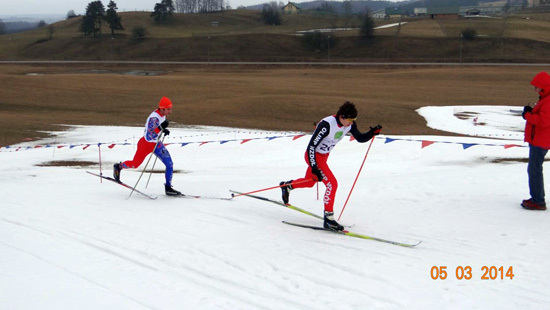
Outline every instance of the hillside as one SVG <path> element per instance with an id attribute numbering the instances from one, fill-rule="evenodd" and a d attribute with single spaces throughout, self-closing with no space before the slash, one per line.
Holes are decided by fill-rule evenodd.
<path id="1" fill-rule="evenodd" d="M 403 19 L 407 23 L 399 27 L 392 27 L 376 30 L 374 39 L 367 40 L 359 37 L 357 29 L 362 22 L 357 16 L 346 18 L 334 15 L 323 15 L 312 12 L 296 15 L 284 15 L 282 26 L 271 26 L 263 24 L 259 12 L 246 9 L 202 14 L 175 14 L 168 22 L 155 25 L 147 12 L 134 12 L 120 13 L 125 30 L 117 32 L 112 38 L 107 26 L 103 25 L 103 36 L 99 39 L 85 36 L 79 32 L 80 18 L 66 20 L 53 24 L 54 32 L 50 41 L 48 29 L 44 28 L 17 34 L 0 36 L 0 60 L 161 60 L 184 61 L 397 61 L 494 62 L 547 62 L 550 49 L 550 13 L 536 13 L 510 16 L 500 19 L 437 20 L 427 19 Z M 353 28 L 347 31 L 336 30 L 330 33 L 331 39 L 328 51 L 325 44 L 318 48 L 305 45 L 302 38 L 295 32 L 320 28 Z M 467 28 L 474 28 L 480 36 L 474 41 L 459 40 L 461 31 Z M 138 26 L 144 27 L 146 31 L 145 39 L 137 40 L 132 37 L 132 29 Z M 377 26 L 399 22 L 397 20 L 377 21 Z M 213 21 L 217 21 L 217 26 L 211 26 Z M 326 36 L 320 40 L 328 40 Z"/>
<path id="2" fill-rule="evenodd" d="M 396 2 L 386 1 L 365 1 L 359 0 L 357 1 L 350 1 L 350 8 L 352 12 L 356 14 L 366 12 L 364 11 L 368 9 L 372 11 L 380 10 L 390 6 L 394 6 Z M 316 0 L 314 1 L 298 2 L 294 2 L 303 10 L 316 10 L 322 7 L 328 3 L 329 7 L 335 12 L 343 13 L 345 10 L 343 1 L 331 1 L 329 2 L 321 0 Z M 264 4 L 259 4 L 257 5 L 249 6 L 246 8 L 252 9 L 261 10 Z"/>

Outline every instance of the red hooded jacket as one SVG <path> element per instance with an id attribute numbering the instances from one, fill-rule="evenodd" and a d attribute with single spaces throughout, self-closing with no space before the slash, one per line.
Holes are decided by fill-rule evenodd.
<path id="1" fill-rule="evenodd" d="M 525 137 L 524 141 L 534 146 L 546 149 L 550 149 L 550 75 L 545 72 L 540 72 L 535 76 L 531 82 L 532 85 L 543 90 L 539 91 L 540 98 L 531 113 L 525 113 L 526 124 L 525 131 Z"/>

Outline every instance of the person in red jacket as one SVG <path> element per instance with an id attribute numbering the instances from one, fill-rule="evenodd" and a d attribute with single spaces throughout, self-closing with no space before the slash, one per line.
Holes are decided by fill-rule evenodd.
<path id="1" fill-rule="evenodd" d="M 543 167 L 544 159 L 550 147 L 550 75 L 545 72 L 540 72 L 532 79 L 531 84 L 540 97 L 534 108 L 529 106 L 525 106 L 522 116 L 526 120 L 525 135 L 524 141 L 529 143 L 529 152 L 528 173 L 530 194 L 531 198 L 523 201 L 520 206 L 529 210 L 546 210 L 543 171 Z"/>

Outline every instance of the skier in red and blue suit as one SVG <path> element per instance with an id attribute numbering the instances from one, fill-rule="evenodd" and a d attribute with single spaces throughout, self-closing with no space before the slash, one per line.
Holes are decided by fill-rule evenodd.
<path id="1" fill-rule="evenodd" d="M 170 154 L 162 142 L 158 140 L 161 133 L 164 133 L 165 136 L 171 133 L 167 128 L 170 122 L 165 118 L 171 114 L 173 105 L 170 99 L 166 97 L 162 97 L 159 103 L 158 109 L 152 112 L 146 121 L 144 135 L 138 142 L 138 147 L 133 159 L 118 163 L 114 165 L 113 175 L 116 180 L 120 182 L 120 173 L 122 169 L 131 168 L 138 168 L 147 156 L 152 152 L 161 160 L 166 167 L 165 176 L 165 191 L 166 195 L 173 196 L 183 195 L 180 192 L 172 188 L 173 164 Z"/>

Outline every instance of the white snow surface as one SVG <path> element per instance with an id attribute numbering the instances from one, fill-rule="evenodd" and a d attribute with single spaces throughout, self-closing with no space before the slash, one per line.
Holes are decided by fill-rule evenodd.
<path id="1" fill-rule="evenodd" d="M 230 201 L 165 197 L 163 173 L 153 173 L 148 187 L 146 173 L 137 188 L 159 198 L 150 200 L 118 185 L 87 174 L 85 170 L 100 172 L 99 151 L 104 175 L 111 175 L 113 163 L 132 158 L 142 127 L 71 126 L 49 139 L 0 148 L 0 309 L 550 309 L 550 249 L 550 212 L 522 210 L 520 201 L 529 197 L 525 161 L 529 153 L 517 131 L 523 122 L 515 107 L 446 107 L 420 110 L 431 127 L 469 135 L 509 135 L 509 141 L 475 137 L 417 136 L 377 136 L 340 221 L 351 231 L 402 242 L 423 242 L 414 249 L 281 224 L 282 220 L 320 226 L 322 221 L 290 209 L 247 197 L 237 197 Z M 303 156 L 310 135 L 293 140 L 294 133 L 211 127 L 173 128 L 165 141 L 175 163 L 174 187 L 188 194 L 230 198 L 229 189 L 247 191 L 276 186 L 281 181 L 303 177 L 306 167 Z M 329 163 L 339 182 L 334 212 L 339 215 L 369 146 L 345 139 L 332 151 Z M 315 187 L 291 191 L 291 204 L 321 215 L 323 208 Z M 136 170 L 122 170 L 122 180 L 134 186 L 144 166 Z M 473 109 L 478 115 L 478 125 L 472 125 L 473 119 L 461 119 L 449 116 Z M 493 279 L 482 280 L 484 266 L 504 269 Z M 472 279 L 458 279 L 455 270 L 471 266 Z M 432 279 L 435 267 L 446 266 L 447 279 Z M 280 189 L 257 193 L 273 199 L 280 199 Z M 92 162 L 87 166 L 70 165 L 71 161 Z M 164 166 L 157 161 L 154 171 L 163 172 Z M 512 266 L 514 278 L 503 275 Z M 61 166 L 50 166 L 50 162 L 66 162 Z M 370 124 L 358 122 L 363 131 Z M 325 186 L 319 185 L 321 199 Z M 436 142 L 426 146 L 422 141 Z"/>

